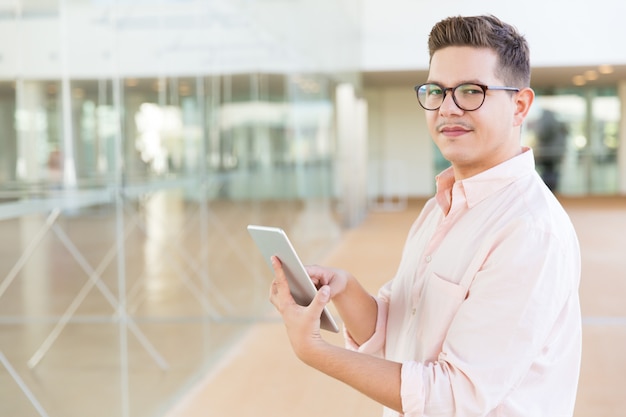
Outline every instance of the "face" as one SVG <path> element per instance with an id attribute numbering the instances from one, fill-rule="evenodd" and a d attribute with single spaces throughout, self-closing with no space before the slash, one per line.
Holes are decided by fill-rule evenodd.
<path id="1" fill-rule="evenodd" d="M 433 139 L 445 158 L 451 162 L 457 179 L 468 178 L 509 159 L 521 153 L 520 138 L 520 128 L 534 98 L 534 93 L 527 87 L 518 93 L 498 90 L 487 90 L 484 103 L 479 109 L 472 111 L 463 111 L 455 105 L 449 90 L 441 107 L 434 111 L 425 111 L 428 127 Z M 451 46 L 435 52 L 431 60 L 428 82 L 437 83 L 446 88 L 469 82 L 493 86 L 505 86 L 504 82 L 496 77 L 497 59 L 496 53 L 486 48 L 463 47 Z"/>

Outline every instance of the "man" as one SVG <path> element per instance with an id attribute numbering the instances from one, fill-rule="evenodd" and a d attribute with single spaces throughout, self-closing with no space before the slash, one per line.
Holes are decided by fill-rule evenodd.
<path id="1" fill-rule="evenodd" d="M 544 109 L 533 127 L 535 131 L 537 142 L 533 149 L 535 156 L 535 162 L 542 178 L 550 190 L 554 192 L 558 191 L 559 180 L 562 160 L 565 154 L 568 130 L 567 125 L 557 119 L 556 115 L 552 110 Z"/>
<path id="2" fill-rule="evenodd" d="M 535 96 L 529 85 L 530 73 L 527 42 L 514 28 L 492 16 L 447 18 L 435 25 L 429 37 L 430 63 L 428 82 L 415 88 L 433 139 L 451 166 L 437 177 L 437 195 L 429 200 L 409 232 L 396 276 L 373 297 L 366 292 L 352 275 L 342 270 L 313 266 L 307 270 L 320 291 L 308 307 L 297 306 L 291 297 L 279 260 L 274 258 L 275 277 L 269 298 L 281 314 L 294 351 L 303 362 L 357 389 L 385 406 L 384 416 L 533 416 L 560 417 L 573 415 L 581 355 L 581 322 L 579 300 L 580 258 L 577 237 L 566 213 L 535 171 L 532 151 L 520 145 L 521 127 Z M 323 307 L 331 298 L 344 322 L 348 350 L 325 342 L 319 332 L 319 318 Z"/>

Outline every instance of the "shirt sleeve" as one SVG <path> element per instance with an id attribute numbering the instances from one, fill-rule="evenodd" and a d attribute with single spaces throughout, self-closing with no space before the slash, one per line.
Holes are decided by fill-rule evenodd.
<path id="1" fill-rule="evenodd" d="M 377 317 L 375 330 L 372 336 L 362 344 L 358 345 L 351 336 L 344 326 L 343 332 L 345 341 L 345 345 L 347 349 L 379 356 L 384 356 L 384 352 L 386 332 L 386 328 L 388 313 L 389 300 L 391 281 L 381 288 L 375 300 L 377 304 Z"/>
<path id="2" fill-rule="evenodd" d="M 571 340 L 577 333 L 576 320 L 563 320 L 564 313 L 577 299 L 579 267 L 575 245 L 564 242 L 544 230 L 519 225 L 503 230 L 496 242 L 491 242 L 488 248 L 483 248 L 485 259 L 472 281 L 465 299 L 454 316 L 446 334 L 437 361 L 428 363 L 409 361 L 403 363 L 401 374 L 401 395 L 405 417 L 415 417 L 424 415 L 453 416 L 483 415 L 496 407 L 531 372 L 538 382 L 551 368 L 565 350 L 574 350 Z M 542 357 L 541 367 L 532 363 Z M 567 386 L 571 381 L 556 381 Z"/>

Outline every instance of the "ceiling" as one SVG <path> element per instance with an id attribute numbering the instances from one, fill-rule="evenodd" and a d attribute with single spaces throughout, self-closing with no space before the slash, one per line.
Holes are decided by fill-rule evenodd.
<path id="1" fill-rule="evenodd" d="M 576 76 L 583 76 L 588 71 L 594 71 L 598 72 L 598 67 L 592 66 L 580 66 L 578 67 L 555 67 L 533 68 L 531 76 L 531 84 L 533 88 L 540 88 L 544 89 L 555 88 L 570 88 L 577 87 L 572 80 Z M 426 70 L 419 70 L 417 71 L 375 71 L 363 73 L 362 81 L 365 88 L 388 87 L 395 87 L 420 84 L 426 80 L 428 71 Z M 619 81 L 626 81 L 626 65 L 614 66 L 612 74 L 598 74 L 598 79 L 591 81 L 586 81 L 586 86 L 602 87 L 603 86 L 616 86 Z"/>

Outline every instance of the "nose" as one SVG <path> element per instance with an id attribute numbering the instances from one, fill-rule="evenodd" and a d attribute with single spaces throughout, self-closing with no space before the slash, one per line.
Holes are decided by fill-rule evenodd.
<path id="1" fill-rule="evenodd" d="M 455 102 L 453 98 L 453 89 L 447 89 L 444 93 L 443 101 L 439 109 L 440 116 L 444 116 L 461 114 L 464 111 L 458 107 Z"/>

